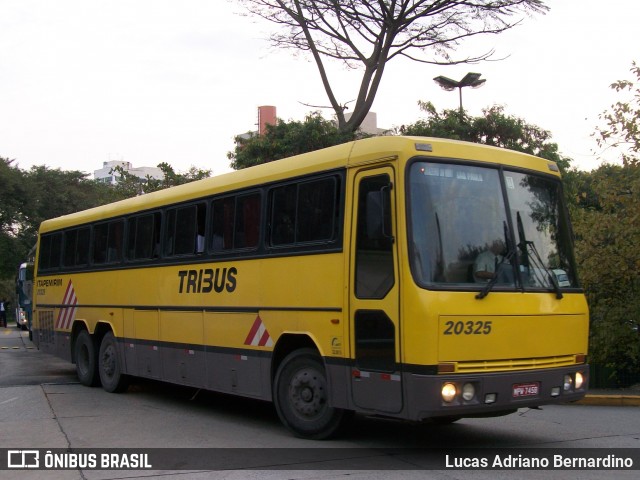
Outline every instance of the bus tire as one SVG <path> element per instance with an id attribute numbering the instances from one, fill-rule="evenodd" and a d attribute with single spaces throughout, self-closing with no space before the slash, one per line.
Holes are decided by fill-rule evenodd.
<path id="1" fill-rule="evenodd" d="M 350 412 L 330 406 L 327 379 L 322 360 L 315 350 L 309 349 L 300 349 L 291 353 L 283 360 L 278 369 L 274 383 L 274 401 L 277 413 L 282 423 L 298 437 L 317 440 L 329 438 L 339 432 Z"/>
<path id="2" fill-rule="evenodd" d="M 115 393 L 119 393 L 125 391 L 128 386 L 128 377 L 122 373 L 121 364 L 116 341 L 112 332 L 107 332 L 104 336 L 100 345 L 98 360 L 98 366 L 99 374 L 103 389 L 108 392 Z"/>
<path id="3" fill-rule="evenodd" d="M 82 330 L 79 334 L 75 342 L 74 353 L 77 377 L 83 385 L 92 387 L 99 385 L 99 380 L 96 351 L 92 336 L 86 330 Z"/>

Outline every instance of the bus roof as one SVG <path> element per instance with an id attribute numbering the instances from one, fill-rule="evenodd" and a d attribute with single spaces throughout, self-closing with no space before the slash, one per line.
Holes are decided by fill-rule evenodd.
<path id="1" fill-rule="evenodd" d="M 556 163 L 530 155 L 500 148 L 467 142 L 436 138 L 422 137 L 383 136 L 363 139 L 259 165 L 127 199 L 52 219 L 43 222 L 40 231 L 44 232 L 127 214 L 226 192 L 261 185 L 288 178 L 293 178 L 317 172 L 358 166 L 364 164 L 396 158 L 408 159 L 415 156 L 423 156 L 464 160 L 472 160 L 494 164 L 512 165 L 559 176 Z"/>

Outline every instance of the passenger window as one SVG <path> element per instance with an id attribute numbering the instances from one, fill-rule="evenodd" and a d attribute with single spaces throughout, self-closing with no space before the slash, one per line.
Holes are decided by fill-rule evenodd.
<path id="1" fill-rule="evenodd" d="M 235 201 L 235 197 L 228 197 L 213 202 L 213 207 L 212 211 L 213 219 L 212 223 L 213 227 L 212 242 L 212 250 L 218 252 L 226 250 L 231 250 L 233 247 L 233 229 L 234 221 Z"/>
<path id="2" fill-rule="evenodd" d="M 93 261 L 94 264 L 102 264 L 106 262 L 107 257 L 108 235 L 109 223 L 103 223 L 95 226 L 94 229 Z"/>
<path id="3" fill-rule="evenodd" d="M 38 269 L 46 270 L 58 268 L 60 266 L 60 262 L 62 243 L 62 234 L 60 233 L 43 235 L 40 242 L 39 265 Z"/>
<path id="4" fill-rule="evenodd" d="M 167 227 L 165 233 L 165 255 L 182 255 L 200 253 L 204 252 L 204 224 L 206 204 L 202 203 L 200 204 L 171 209 L 167 213 Z"/>
<path id="5" fill-rule="evenodd" d="M 64 233 L 64 248 L 63 265 L 69 267 L 85 265 L 88 263 L 89 253 L 89 249 L 90 231 L 88 227 L 84 228 L 69 230 Z"/>
<path id="6" fill-rule="evenodd" d="M 119 220 L 111 222 L 99 224 L 94 227 L 93 263 L 98 264 L 110 263 L 120 261 L 122 258 L 123 243 L 124 225 L 124 220 Z"/>
<path id="7" fill-rule="evenodd" d="M 236 217 L 234 239 L 234 249 L 251 248 L 258 247 L 260 226 L 260 195 L 256 193 L 238 197 L 236 208 Z"/>
<path id="8" fill-rule="evenodd" d="M 129 219 L 128 256 L 130 260 L 139 260 L 150 259 L 158 256 L 160 247 L 160 213 L 153 213 Z"/>
<path id="9" fill-rule="evenodd" d="M 212 212 L 213 217 L 211 246 L 214 252 L 222 252 L 230 250 L 257 248 L 259 241 L 260 233 L 261 198 L 259 192 L 249 194 L 223 198 L 214 201 Z"/>
<path id="10" fill-rule="evenodd" d="M 333 236 L 336 215 L 337 195 L 337 183 L 335 178 L 324 178 L 324 179 L 278 187 L 271 191 L 271 232 L 270 245 L 275 246 L 280 246 L 331 240 Z"/>

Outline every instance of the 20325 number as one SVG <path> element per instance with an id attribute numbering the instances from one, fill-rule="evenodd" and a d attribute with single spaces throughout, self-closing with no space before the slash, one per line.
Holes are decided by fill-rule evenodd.
<path id="1" fill-rule="evenodd" d="M 444 335 L 487 335 L 491 333 L 492 329 L 492 321 L 446 321 L 445 326 Z"/>

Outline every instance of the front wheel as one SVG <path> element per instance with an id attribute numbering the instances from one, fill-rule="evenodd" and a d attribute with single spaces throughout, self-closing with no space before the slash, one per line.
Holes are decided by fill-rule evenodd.
<path id="1" fill-rule="evenodd" d="M 293 352 L 285 358 L 278 369 L 274 383 L 274 402 L 279 417 L 283 424 L 297 436 L 310 439 L 326 439 L 336 434 L 343 425 L 351 412 L 329 406 L 329 395 L 325 370 L 321 358 L 313 349 L 302 349 Z"/>
<path id="2" fill-rule="evenodd" d="M 122 392 L 126 390 L 128 386 L 128 378 L 122 372 L 120 359 L 115 338 L 112 332 L 108 332 L 104 336 L 101 343 L 98 360 L 98 365 L 99 373 L 103 389 L 109 392 L 114 393 Z"/>

